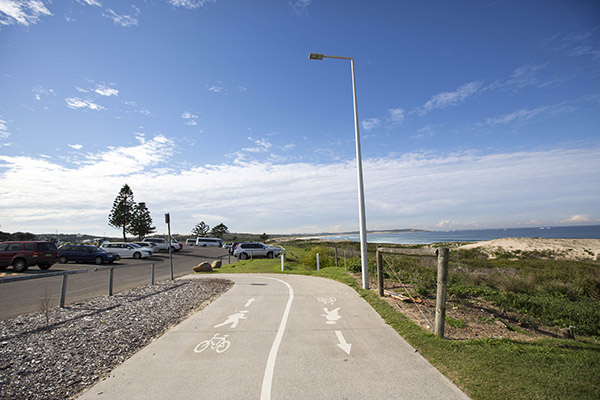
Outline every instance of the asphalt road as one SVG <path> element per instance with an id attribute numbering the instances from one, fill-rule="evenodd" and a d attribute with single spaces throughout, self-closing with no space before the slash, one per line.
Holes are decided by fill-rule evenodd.
<path id="1" fill-rule="evenodd" d="M 232 288 L 204 309 L 170 330 L 112 371 L 109 375 L 80 396 L 80 400 L 155 399 L 173 400 L 199 398 L 224 399 L 428 399 L 469 399 L 409 345 L 350 287 L 328 279 L 305 276 L 257 274 L 231 274 L 219 276 L 236 282 Z"/>
<path id="2" fill-rule="evenodd" d="M 62 277 L 50 277 L 23 281 L 4 283 L 0 283 L 0 320 L 27 313 L 42 311 L 48 303 L 50 307 L 57 307 L 59 303 Z M 42 275 L 47 272 L 87 269 L 87 273 L 69 275 L 67 285 L 66 304 L 72 303 L 108 294 L 109 270 L 94 271 L 96 264 L 60 264 L 56 263 L 47 271 L 42 271 L 36 266 L 30 267 L 25 273 L 15 273 L 11 267 L 0 272 L 0 278 L 4 277 L 24 275 Z M 114 293 L 151 283 L 151 264 L 155 262 L 155 277 L 157 281 L 170 279 L 170 265 L 168 253 L 156 253 L 153 257 L 139 260 L 129 259 L 122 259 L 112 265 L 122 267 L 114 270 L 113 283 L 113 289 Z M 211 262 L 222 255 L 228 254 L 226 249 L 214 247 L 207 247 L 185 246 L 181 251 L 173 253 L 173 269 L 175 278 L 191 273 L 194 266 L 203 261 Z M 226 255 L 223 259 L 223 264 L 227 264 L 229 260 Z M 236 259 L 231 257 L 233 263 Z"/>

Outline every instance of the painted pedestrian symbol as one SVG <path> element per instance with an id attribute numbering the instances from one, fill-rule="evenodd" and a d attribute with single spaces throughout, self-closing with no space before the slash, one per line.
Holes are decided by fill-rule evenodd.
<path id="1" fill-rule="evenodd" d="M 340 309 L 340 307 L 334 309 L 330 311 L 329 310 L 329 309 L 325 307 L 323 309 L 325 313 L 320 315 L 326 317 L 327 321 L 325 322 L 328 324 L 336 324 L 336 321 L 340 319 L 341 317 L 338 312 Z"/>
<path id="2" fill-rule="evenodd" d="M 240 323 L 238 322 L 242 319 L 247 319 L 245 315 L 245 314 L 249 312 L 246 310 L 242 310 L 244 311 L 237 312 L 228 316 L 228 318 L 222 323 L 214 326 L 214 328 L 216 328 L 230 324 L 231 324 L 230 328 L 234 328 Z"/>
<path id="3" fill-rule="evenodd" d="M 210 348 L 215 350 L 218 353 L 222 353 L 228 349 L 231 344 L 227 339 L 228 335 L 219 336 L 219 333 L 217 333 L 209 340 L 204 341 L 200 343 L 195 347 L 194 352 L 199 353 L 205 350 L 210 346 Z"/>

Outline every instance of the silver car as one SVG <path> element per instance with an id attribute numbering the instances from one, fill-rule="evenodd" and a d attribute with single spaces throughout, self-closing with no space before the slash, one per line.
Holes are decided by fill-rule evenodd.
<path id="1" fill-rule="evenodd" d="M 233 253 L 233 255 L 237 257 L 242 260 L 251 258 L 262 257 L 273 258 L 279 256 L 281 252 L 280 248 L 267 245 L 263 243 L 253 242 L 242 242 L 237 245 Z"/>
<path id="2" fill-rule="evenodd" d="M 122 242 L 104 242 L 100 247 L 105 250 L 111 252 L 117 253 L 123 258 L 133 258 L 137 259 L 150 257 L 152 255 L 152 251 L 148 249 L 142 247 L 134 243 Z"/>

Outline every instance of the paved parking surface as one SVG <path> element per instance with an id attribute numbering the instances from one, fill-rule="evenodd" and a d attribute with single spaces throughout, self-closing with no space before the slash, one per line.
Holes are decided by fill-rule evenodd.
<path id="1" fill-rule="evenodd" d="M 0 284 L 0 319 L 4 319 L 21 314 L 41 311 L 49 299 L 51 307 L 58 307 L 62 280 L 62 276 Z M 42 271 L 36 266 L 30 267 L 25 273 L 16 273 L 10 267 L 0 272 L 0 278 L 19 275 L 42 275 L 46 272 L 87 269 L 88 273 L 69 275 L 66 299 L 66 304 L 108 294 L 108 270 L 94 271 L 96 264 L 60 264 L 56 263 L 47 271 Z M 170 265 L 168 253 L 160 252 L 149 258 L 139 260 L 129 259 L 122 259 L 112 265 L 127 267 L 115 269 L 114 274 L 113 292 L 118 292 L 151 283 L 151 264 L 155 262 L 155 280 L 162 280 L 170 279 Z M 174 277 L 182 276 L 190 273 L 195 265 L 203 261 L 211 261 L 227 253 L 224 248 L 210 247 L 203 248 L 194 246 L 185 246 L 183 250 L 173 253 L 173 261 Z M 228 263 L 229 259 L 226 255 L 223 259 L 224 264 Z M 236 261 L 232 256 L 232 262 Z"/>

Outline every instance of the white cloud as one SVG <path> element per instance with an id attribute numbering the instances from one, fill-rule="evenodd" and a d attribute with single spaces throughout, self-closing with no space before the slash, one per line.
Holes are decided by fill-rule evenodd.
<path id="1" fill-rule="evenodd" d="M 198 119 L 198 116 L 189 112 L 190 111 L 184 111 L 186 112 L 182 113 L 181 118 L 186 119 Z"/>
<path id="2" fill-rule="evenodd" d="M 96 111 L 101 110 L 105 110 L 106 108 L 100 105 L 96 104 L 89 100 L 85 100 L 78 98 L 66 98 L 65 100 L 69 108 L 77 109 L 82 108 L 89 108 L 90 110 L 94 110 Z"/>
<path id="3" fill-rule="evenodd" d="M 522 122 L 542 118 L 550 118 L 570 113 L 576 110 L 573 106 L 564 106 L 541 106 L 534 109 L 523 109 L 515 111 L 514 112 L 497 117 L 487 119 L 486 124 L 494 126 L 499 125 Z"/>
<path id="4" fill-rule="evenodd" d="M 405 110 L 401 108 L 396 108 L 398 109 L 390 109 L 388 110 L 389 120 L 394 124 L 398 124 L 403 122 L 405 117 Z"/>
<path id="5" fill-rule="evenodd" d="M 364 120 L 361 122 L 361 126 L 364 130 L 369 131 L 379 126 L 381 122 L 378 118 L 371 118 L 369 119 Z"/>
<path id="6" fill-rule="evenodd" d="M 451 222 L 448 220 L 445 220 L 441 221 L 436 224 L 435 225 L 436 228 L 440 229 L 444 229 L 450 226 Z"/>
<path id="7" fill-rule="evenodd" d="M 43 95 L 44 96 L 55 95 L 55 93 L 53 89 L 46 89 L 40 86 L 35 87 L 31 90 L 34 92 L 34 98 L 39 101 L 41 100 Z"/>
<path id="8" fill-rule="evenodd" d="M 598 222 L 598 220 L 594 220 L 588 215 L 573 215 L 565 221 L 561 221 L 564 223 L 569 224 L 593 223 Z"/>
<path id="9" fill-rule="evenodd" d="M 42 157 L 12 156 L 0 155 L 0 211 L 4 230 L 42 232 L 60 231 L 118 235 L 106 222 L 111 205 L 120 187 L 126 182 L 132 187 L 136 200 L 147 202 L 157 225 L 165 212 L 171 212 L 173 232 L 188 233 L 196 222 L 192 216 L 201 214 L 210 226 L 223 222 L 233 231 L 281 233 L 325 231 L 332 226 L 341 231 L 358 229 L 355 161 L 343 161 L 326 164 L 258 162 L 237 162 L 206 166 L 197 165 L 180 170 L 173 169 L 175 143 L 164 135 L 148 139 L 138 133 L 136 145 L 109 148 L 99 153 L 86 155 L 82 162 L 64 165 Z M 590 183 L 597 181 L 597 167 L 600 163 L 600 146 L 582 148 L 558 148 L 529 152 L 482 154 L 473 152 L 451 153 L 412 153 L 375 159 L 365 159 L 363 163 L 368 227 L 388 228 L 483 227 L 509 227 L 535 220 L 545 224 L 560 220 L 571 223 L 599 220 L 600 187 Z M 270 144 L 263 139 L 249 139 L 262 151 L 268 151 Z M 79 190 L 65 192 L 58 183 L 65 181 Z M 574 210 L 563 216 L 562 210 Z"/>
<path id="10" fill-rule="evenodd" d="M 68 144 L 68 146 L 76 150 L 79 150 L 84 147 L 80 144 Z"/>
<path id="11" fill-rule="evenodd" d="M 172 5 L 177 7 L 181 7 L 191 9 L 195 9 L 200 7 L 204 7 L 205 4 L 210 3 L 214 3 L 217 1 L 215 0 L 168 0 L 168 2 Z"/>
<path id="12" fill-rule="evenodd" d="M 308 6 L 309 6 L 312 1 L 313 0 L 294 0 L 289 3 L 292 9 L 295 14 L 300 16 L 306 14 Z"/>
<path id="13" fill-rule="evenodd" d="M 504 81 L 496 81 L 489 85 L 486 89 L 505 89 L 503 90 L 512 89 L 519 89 L 533 85 L 539 85 L 539 79 L 537 75 L 538 71 L 543 70 L 547 65 L 525 65 L 515 69 L 511 77 Z"/>
<path id="14" fill-rule="evenodd" d="M 104 85 L 97 85 L 95 89 L 94 88 L 94 92 L 102 96 L 110 97 L 111 96 L 118 96 L 119 91 L 116 89 L 108 87 Z"/>
<path id="15" fill-rule="evenodd" d="M 186 110 L 183 114 L 182 112 L 181 118 L 185 120 L 184 124 L 191 126 L 195 126 L 197 125 L 197 121 L 194 121 L 199 118 L 198 116 L 187 111 Z"/>
<path id="16" fill-rule="evenodd" d="M 269 150 L 272 146 L 272 145 L 268 140 L 263 138 L 261 139 L 255 139 L 251 137 L 248 137 L 248 140 L 252 141 L 255 145 L 255 147 L 249 147 L 243 148 L 243 151 L 252 153 L 265 152 Z"/>
<path id="17" fill-rule="evenodd" d="M 8 138 L 10 136 L 10 132 L 8 131 L 7 122 L 4 120 L 0 118 L 0 140 L 4 140 Z"/>
<path id="18" fill-rule="evenodd" d="M 0 25 L 10 25 L 17 23 L 26 26 L 37 23 L 41 16 L 50 16 L 52 14 L 47 8 L 41 0 L 0 0 Z"/>
<path id="19" fill-rule="evenodd" d="M 465 101 L 466 98 L 477 93 L 483 82 L 471 82 L 460 86 L 455 92 L 443 92 L 435 95 L 416 111 L 420 116 L 424 116 L 431 111 L 437 109 L 443 109 L 448 107 L 455 106 Z"/>
<path id="20" fill-rule="evenodd" d="M 143 115 L 148 116 L 152 115 L 152 114 L 149 110 L 145 109 L 137 109 L 132 111 Z M 123 101 L 123 104 L 125 104 L 131 107 L 136 107 L 138 106 L 136 102 L 134 101 Z"/>
<path id="21" fill-rule="evenodd" d="M 418 134 L 411 136 L 412 139 L 417 139 L 429 137 L 434 137 L 435 133 L 436 126 L 432 124 L 427 124 L 422 128 L 418 130 Z"/>
<path id="22" fill-rule="evenodd" d="M 227 91 L 228 90 L 223 87 L 214 85 L 213 86 L 209 86 L 207 89 L 212 92 L 217 93 L 226 93 Z"/>
<path id="23" fill-rule="evenodd" d="M 96 0 L 76 0 L 81 4 L 93 6 L 97 6 L 101 7 L 102 5 L 101 3 Z"/>
<path id="24" fill-rule="evenodd" d="M 111 9 L 106 9 L 103 16 L 113 20 L 114 23 L 123 27 L 137 26 L 138 24 L 137 15 L 139 15 L 139 10 L 134 5 L 133 7 L 135 11 L 134 15 L 120 15 Z"/>

